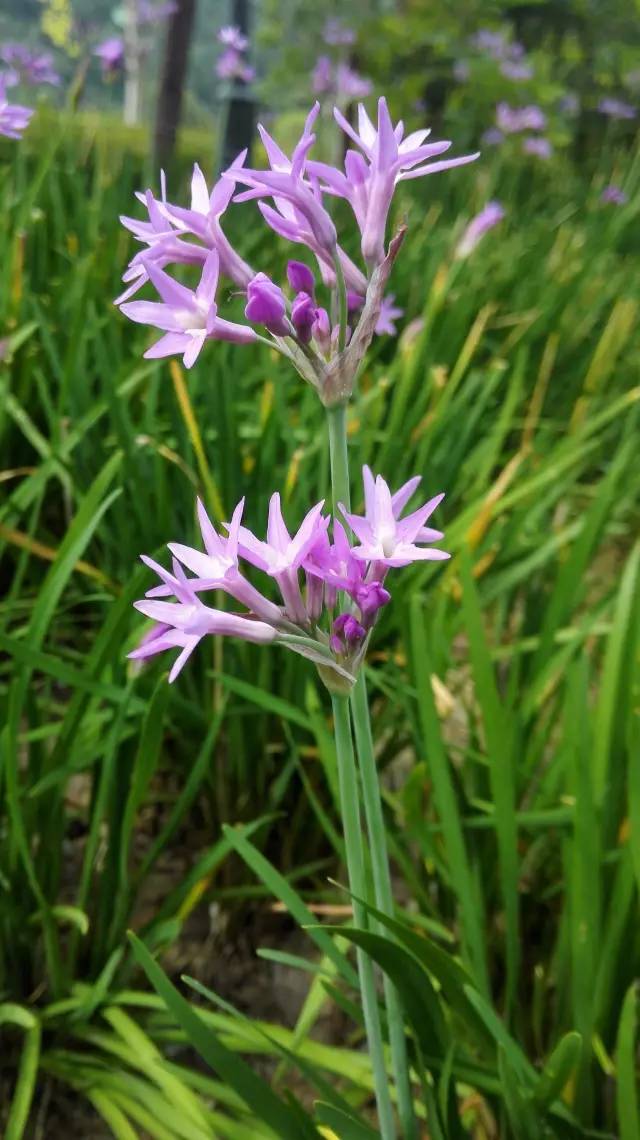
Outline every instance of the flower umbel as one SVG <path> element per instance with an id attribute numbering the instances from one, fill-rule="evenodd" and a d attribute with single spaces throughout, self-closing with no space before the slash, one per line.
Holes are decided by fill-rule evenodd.
<path id="1" fill-rule="evenodd" d="M 155 623 L 130 656 L 139 660 L 173 647 L 181 649 L 168 678 L 174 680 L 201 639 L 208 635 L 234 636 L 261 644 L 276 642 L 318 664 L 323 680 L 350 687 L 365 655 L 368 639 L 382 609 L 392 598 L 385 582 L 389 569 L 420 561 L 448 559 L 446 552 L 421 544 L 439 541 L 443 534 L 424 525 L 443 497 L 437 496 L 403 519 L 402 512 L 421 480 L 416 476 L 392 494 L 386 482 L 364 467 L 365 516 L 359 516 L 340 510 L 359 544 L 351 548 L 344 525 L 334 519 L 332 540 L 329 536 L 330 518 L 323 513 L 323 501 L 312 507 L 293 536 L 283 518 L 279 493 L 271 496 L 266 539 L 260 539 L 242 523 L 244 500 L 238 504 L 224 535 L 217 532 L 200 501 L 197 510 L 204 551 L 179 543 L 168 543 L 172 559 L 171 571 L 143 555 L 143 560 L 161 579 L 135 607 Z M 251 583 L 239 567 L 242 560 L 267 576 L 276 586 L 281 598 L 274 602 Z M 245 608 L 240 613 L 224 611 L 207 606 L 200 595 L 219 589 Z"/>

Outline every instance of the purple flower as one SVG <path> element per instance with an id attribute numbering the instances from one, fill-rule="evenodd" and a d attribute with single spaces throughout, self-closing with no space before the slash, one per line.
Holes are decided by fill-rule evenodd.
<path id="1" fill-rule="evenodd" d="M 245 83 L 251 83 L 255 77 L 255 71 L 234 48 L 229 47 L 220 55 L 216 63 L 215 68 L 216 74 L 219 79 L 226 80 L 239 80 Z"/>
<path id="2" fill-rule="evenodd" d="M 323 95 L 333 90 L 334 84 L 333 68 L 332 63 L 329 57 L 325 55 L 320 55 L 317 60 L 312 75 L 312 89 L 315 95 Z"/>
<path id="3" fill-rule="evenodd" d="M 161 627 L 148 636 L 128 656 L 135 660 L 143 659 L 172 648 L 177 648 L 181 650 L 172 667 L 168 677 L 171 684 L 176 679 L 199 642 L 207 635 L 233 636 L 251 642 L 262 644 L 273 642 L 278 634 L 272 626 L 249 617 L 225 612 L 206 606 L 194 593 L 187 601 L 170 602 L 141 600 L 135 603 L 135 608 Z M 188 595 L 188 584 L 185 577 L 184 593 Z"/>
<path id="4" fill-rule="evenodd" d="M 247 287 L 247 304 L 245 308 L 245 317 L 254 323 L 263 324 L 274 336 L 285 336 L 290 334 L 290 327 L 286 317 L 286 302 L 282 291 L 265 273 L 258 273 L 249 283 Z"/>
<path id="5" fill-rule="evenodd" d="M 547 118 L 541 108 L 536 105 L 530 105 L 519 108 L 513 108 L 505 102 L 497 104 L 496 113 L 496 125 L 503 133 L 508 134 L 520 132 L 524 130 L 543 130 L 547 123 Z"/>
<path id="6" fill-rule="evenodd" d="M 236 507 L 223 535 L 217 532 L 200 501 L 197 510 L 204 551 L 179 543 L 168 543 L 173 562 L 171 571 L 144 555 L 141 559 L 160 579 L 135 607 L 155 623 L 129 656 L 138 661 L 174 647 L 181 650 L 168 678 L 173 681 L 200 640 L 206 635 L 230 635 L 258 643 L 277 642 L 317 663 L 325 680 L 328 670 L 341 678 L 342 691 L 349 691 L 364 655 L 369 633 L 391 596 L 383 582 L 391 567 L 405 565 L 415 560 L 447 559 L 446 553 L 416 545 L 442 538 L 441 532 L 423 526 L 442 495 L 405 518 L 400 518 L 421 477 L 413 477 L 392 496 L 386 483 L 364 467 L 365 517 L 343 514 L 362 544 L 351 549 L 343 524 L 334 520 L 332 542 L 328 535 L 329 519 L 322 514 L 323 502 L 316 504 L 307 514 L 297 532 L 291 535 L 284 522 L 278 493 L 270 499 L 266 542 L 260 540 L 242 523 L 244 499 Z M 278 588 L 284 605 L 276 604 L 263 595 L 240 571 L 240 558 L 267 575 Z M 222 589 L 247 612 L 233 613 L 207 607 L 200 594 Z M 304 577 L 304 595 L 301 586 L 301 573 Z"/>
<path id="7" fill-rule="evenodd" d="M 522 148 L 524 153 L 546 160 L 552 157 L 553 151 L 552 145 L 548 139 L 543 137 L 528 137 L 523 140 Z"/>
<path id="8" fill-rule="evenodd" d="M 456 248 L 455 258 L 465 258 L 474 250 L 484 235 L 503 219 L 505 215 L 505 211 L 502 205 L 496 201 L 490 201 L 469 223 L 463 233 Z"/>
<path id="9" fill-rule="evenodd" d="M 631 120 L 635 118 L 637 114 L 636 108 L 630 104 L 618 99 L 609 97 L 601 98 L 596 109 L 601 113 L 613 119 L 626 120 Z"/>
<path id="10" fill-rule="evenodd" d="M 9 103 L 6 96 L 6 84 L 0 75 L 0 135 L 14 139 L 20 139 L 33 114 L 33 109 L 22 105 Z"/>
<path id="11" fill-rule="evenodd" d="M 532 66 L 524 62 L 520 61 L 505 60 L 500 65 L 500 70 L 502 75 L 511 80 L 518 81 L 525 81 L 531 79 L 534 73 Z"/>
<path id="12" fill-rule="evenodd" d="M 468 82 L 471 72 L 470 63 L 466 60 L 456 60 L 453 66 L 453 75 L 456 81 L 460 83 Z"/>
<path id="13" fill-rule="evenodd" d="M 337 122 L 358 147 L 359 151 L 348 151 L 345 161 L 345 175 L 323 163 L 310 163 L 308 167 L 325 181 L 327 189 L 350 202 L 362 235 L 361 247 L 363 256 L 368 265 L 373 267 L 381 262 L 385 255 L 384 243 L 388 214 L 396 185 L 402 180 L 415 178 L 473 161 L 477 154 L 436 162 L 427 161 L 449 149 L 451 143 L 447 141 L 423 146 L 428 130 L 417 131 L 404 138 L 403 123 L 392 124 L 385 98 L 380 98 L 378 105 L 377 129 L 372 123 L 363 105 L 359 106 L 358 133 L 336 107 L 333 112 Z"/>
<path id="14" fill-rule="evenodd" d="M 628 202 L 628 195 L 618 186 L 614 184 L 608 184 L 602 191 L 600 195 L 601 202 L 609 204 L 624 205 Z"/>
<path id="15" fill-rule="evenodd" d="M 0 59 L 11 67 L 14 71 L 18 80 L 29 85 L 36 85 L 47 84 L 55 86 L 60 85 L 61 79 L 54 67 L 52 53 L 44 52 L 35 52 L 23 44 L 9 42 L 0 46 Z"/>
<path id="16" fill-rule="evenodd" d="M 244 290 L 255 275 L 254 271 L 235 251 L 221 229 L 220 219 L 230 203 L 234 189 L 233 182 L 225 177 L 218 180 L 209 193 L 205 177 L 196 162 L 193 171 L 191 186 L 191 204 L 189 210 L 166 203 L 162 207 L 161 213 L 176 229 L 183 233 L 193 234 L 209 248 L 217 249 L 220 259 L 220 271 Z M 230 173 L 241 169 L 247 152 L 242 152 L 234 161 L 229 169 Z"/>
<path id="17" fill-rule="evenodd" d="M 190 368 L 196 361 L 207 339 L 220 339 L 240 343 L 248 343 L 256 339 L 256 333 L 248 327 L 218 318 L 215 298 L 219 269 L 218 251 L 212 250 L 207 257 L 199 284 L 195 292 L 180 284 L 151 262 L 146 266 L 149 277 L 161 297 L 161 302 L 134 301 L 121 304 L 121 311 L 133 321 L 163 330 L 165 335 L 144 353 L 145 357 L 151 359 L 182 354 L 185 367 Z"/>
<path id="18" fill-rule="evenodd" d="M 344 63 L 339 63 L 336 69 L 335 84 L 337 97 L 347 100 L 363 99 L 369 96 L 374 88 L 372 82 Z"/>
<path id="19" fill-rule="evenodd" d="M 295 535 L 291 536 L 283 519 L 279 493 L 275 492 L 270 500 L 266 542 L 260 541 L 246 527 L 239 527 L 239 549 L 246 560 L 275 579 L 284 601 L 286 614 L 292 621 L 305 626 L 308 622 L 308 615 L 302 596 L 298 579 L 298 571 L 318 539 L 319 530 L 327 528 L 328 520 L 321 519 L 324 500 L 315 505 L 307 514 Z"/>
<path id="20" fill-rule="evenodd" d="M 385 567 L 399 567 L 407 565 L 414 561 L 445 560 L 450 557 L 448 553 L 431 547 L 417 546 L 418 542 L 437 541 L 443 537 L 442 533 L 423 526 L 443 498 L 442 494 L 436 496 L 404 519 L 400 518 L 402 510 L 415 489 L 419 480 L 412 479 L 393 495 L 384 479 L 379 475 L 374 479 L 369 467 L 364 467 L 363 472 L 365 491 L 365 516 L 358 516 L 347 511 L 341 504 L 340 511 L 361 544 L 353 548 L 353 557 Z"/>
<path id="21" fill-rule="evenodd" d="M 377 336 L 388 335 L 394 336 L 397 335 L 397 329 L 395 324 L 395 320 L 401 318 L 404 314 L 404 310 L 394 305 L 395 298 L 395 294 L 389 294 L 383 298 L 379 317 L 375 328 L 375 332 Z"/>
<path id="22" fill-rule="evenodd" d="M 243 498 L 234 510 L 226 537 L 217 533 L 201 501 L 197 500 L 197 511 L 201 534 L 206 553 L 180 543 L 169 543 L 168 547 L 174 558 L 198 576 L 189 583 L 195 591 L 223 589 L 260 619 L 278 627 L 283 621 L 283 610 L 266 598 L 240 573 L 238 543 L 244 504 Z M 143 557 L 143 561 L 152 566 L 163 580 L 163 585 L 147 594 L 156 596 L 174 592 L 171 583 L 167 584 L 166 572 L 150 560 Z"/>
<path id="23" fill-rule="evenodd" d="M 258 128 L 270 165 L 270 170 L 244 169 L 229 169 L 223 176 L 248 185 L 252 190 L 238 196 L 237 201 L 255 197 L 273 196 L 275 210 L 260 201 L 259 207 L 268 224 L 280 235 L 291 241 L 307 244 L 318 257 L 332 264 L 337 244 L 337 236 L 334 224 L 324 207 L 319 189 L 305 180 L 306 158 L 315 138 L 312 129 L 321 106 L 317 102 L 307 117 L 303 133 L 289 159 L 261 124 Z"/>
<path id="24" fill-rule="evenodd" d="M 354 30 L 345 25 L 339 19 L 328 19 L 325 25 L 323 33 L 323 38 L 326 43 L 332 46 L 349 46 L 356 42 L 356 34 Z"/>
<path id="25" fill-rule="evenodd" d="M 481 141 L 484 145 L 497 146 L 504 142 L 504 135 L 502 131 L 496 127 L 490 127 L 482 134 Z"/>
<path id="26" fill-rule="evenodd" d="M 287 264 L 287 279 L 292 290 L 297 293 L 303 292 L 309 294 L 313 298 L 315 291 L 315 278 L 313 272 L 305 263 L 294 260 L 290 260 Z"/>
<path id="27" fill-rule="evenodd" d="M 239 27 L 233 25 L 223 27 L 219 30 L 216 37 L 219 43 L 225 47 L 230 48 L 239 53 L 245 52 L 249 45 L 249 40 L 241 31 Z"/>
<path id="28" fill-rule="evenodd" d="M 103 74 L 110 74 L 119 70 L 124 66 L 124 43 L 121 37 L 110 37 L 101 42 L 94 50 L 93 54 L 99 59 Z"/>

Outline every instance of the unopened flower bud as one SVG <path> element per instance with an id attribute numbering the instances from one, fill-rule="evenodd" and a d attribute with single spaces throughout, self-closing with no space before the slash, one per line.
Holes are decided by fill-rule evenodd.
<path id="1" fill-rule="evenodd" d="M 318 311 L 316 306 L 311 296 L 305 292 L 299 292 L 292 303 L 291 320 L 301 342 L 306 344 L 311 340 L 313 327 Z"/>
<path id="2" fill-rule="evenodd" d="M 258 273 L 249 283 L 247 287 L 247 304 L 245 310 L 245 316 L 252 322 L 265 325 L 270 332 L 277 336 L 285 336 L 290 332 L 286 316 L 286 303 L 282 290 L 263 273 Z"/>
<path id="3" fill-rule="evenodd" d="M 296 293 L 304 293 L 309 294 L 313 299 L 315 288 L 315 278 L 313 273 L 307 265 L 301 262 L 294 260 L 290 260 L 287 265 L 287 277 L 290 287 Z"/>
<path id="4" fill-rule="evenodd" d="M 328 354 L 331 347 L 331 327 L 328 312 L 323 308 L 316 309 L 316 315 L 312 327 L 312 334 L 321 352 Z"/>
<path id="5" fill-rule="evenodd" d="M 345 642 L 356 642 L 360 641 L 366 636 L 366 632 L 364 628 L 351 613 L 342 613 L 334 620 L 332 629 L 334 636 L 342 634 Z"/>
<path id="6" fill-rule="evenodd" d="M 360 609 L 363 620 L 370 623 L 375 617 L 379 609 L 390 602 L 391 596 L 389 592 L 380 582 L 375 581 L 368 583 L 363 583 L 356 588 L 355 595 L 355 599 Z"/>

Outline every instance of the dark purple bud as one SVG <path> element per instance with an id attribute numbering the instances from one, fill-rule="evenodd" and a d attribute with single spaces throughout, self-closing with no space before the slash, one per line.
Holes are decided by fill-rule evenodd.
<path id="1" fill-rule="evenodd" d="M 357 642 L 363 639 L 366 635 L 366 631 L 353 615 L 348 613 L 342 613 L 335 619 L 332 629 L 334 635 L 342 634 L 346 642 Z"/>
<path id="2" fill-rule="evenodd" d="M 363 307 L 365 300 L 363 296 L 352 290 L 348 290 L 347 295 L 347 302 L 348 312 L 350 313 L 358 311 Z"/>
<path id="3" fill-rule="evenodd" d="M 263 273 L 258 273 L 249 283 L 247 287 L 247 304 L 245 310 L 245 316 L 252 322 L 264 325 L 272 333 L 277 336 L 283 336 L 288 335 L 290 331 L 286 317 L 286 303 L 282 290 Z"/>
<path id="4" fill-rule="evenodd" d="M 307 292 L 299 292 L 292 303 L 291 319 L 301 342 L 307 344 L 311 339 L 313 326 L 318 311 L 312 298 Z"/>
<path id="5" fill-rule="evenodd" d="M 313 273 L 309 267 L 305 264 L 295 260 L 290 260 L 287 265 L 287 276 L 290 287 L 296 293 L 305 293 L 313 297 L 315 289 L 315 278 Z"/>
<path id="6" fill-rule="evenodd" d="M 322 353 L 329 353 L 331 346 L 331 327 L 328 313 L 325 309 L 321 308 L 316 310 L 316 315 L 312 327 L 312 335 Z"/>
<path id="7" fill-rule="evenodd" d="M 381 583 L 376 581 L 368 583 L 363 583 L 357 586 L 355 592 L 355 599 L 360 609 L 363 620 L 369 622 L 374 618 L 380 608 L 387 604 L 391 598 L 390 594 Z"/>

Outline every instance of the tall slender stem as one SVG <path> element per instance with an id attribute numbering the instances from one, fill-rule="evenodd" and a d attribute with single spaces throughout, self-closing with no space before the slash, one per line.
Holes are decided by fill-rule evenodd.
<path id="1" fill-rule="evenodd" d="M 360 901 L 365 896 L 366 886 L 357 776 L 351 731 L 348 698 L 333 694 L 332 699 L 338 768 L 342 818 L 350 889 L 354 893 L 353 908 L 356 927 L 366 928 L 366 913 Z M 395 1140 L 396 1133 L 386 1071 L 372 960 L 358 948 L 357 957 L 365 1026 L 373 1073 L 379 1123 L 382 1140 Z"/>
<path id="2" fill-rule="evenodd" d="M 338 309 L 339 323 L 338 346 L 339 351 L 342 352 L 346 346 L 346 341 L 348 321 L 348 303 L 346 283 L 343 268 L 339 256 L 336 255 L 334 261 L 336 275 L 338 294 Z"/>
<path id="3" fill-rule="evenodd" d="M 326 409 L 329 435 L 332 491 L 334 515 L 340 502 L 348 509 L 350 508 L 350 488 L 346 423 L 346 404 L 339 404 Z"/>
<path id="4" fill-rule="evenodd" d="M 374 752 L 365 677 L 361 671 L 350 697 L 367 827 L 377 909 L 392 918 L 394 910 L 387 843 L 378 776 Z M 387 1010 L 392 1061 L 398 1099 L 398 1107 L 404 1140 L 417 1140 L 418 1135 L 412 1097 L 402 1011 L 397 990 L 386 974 L 384 980 L 385 1003 Z"/>
<path id="5" fill-rule="evenodd" d="M 375 901 L 377 908 L 386 915 L 393 918 L 393 899 L 386 837 L 378 776 L 374 753 L 365 678 L 361 671 L 351 696 L 351 713 L 355 734 L 373 873 Z M 385 1002 L 387 1010 L 392 1061 L 403 1140 L 416 1140 L 418 1134 L 413 1104 L 402 1012 L 397 991 L 386 975 L 384 981 Z M 334 513 L 339 502 L 350 508 L 350 486 L 345 404 L 327 409 Z M 366 881 L 363 876 L 363 890 L 366 890 Z"/>

